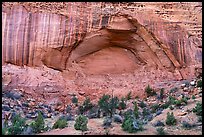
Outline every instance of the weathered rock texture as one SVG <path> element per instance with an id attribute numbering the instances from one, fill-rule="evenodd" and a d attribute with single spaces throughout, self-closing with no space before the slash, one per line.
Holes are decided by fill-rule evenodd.
<path id="1" fill-rule="evenodd" d="M 121 3 L 111 3 L 101 2 L 95 3 L 83 2 L 51 3 L 31 2 L 25 3 L 21 2 L 17 3 L 4 2 L 2 10 L 2 64 L 6 63 L 10 63 L 18 65 L 39 66 L 44 65 L 61 71 L 77 69 L 82 75 L 93 74 L 102 74 L 131 72 L 144 66 L 148 67 L 172 72 L 180 78 L 194 77 L 195 68 L 201 67 L 202 57 L 202 46 L 201 42 L 202 36 L 202 3 L 198 2 L 171 2 L 143 3 L 139 2 Z"/>

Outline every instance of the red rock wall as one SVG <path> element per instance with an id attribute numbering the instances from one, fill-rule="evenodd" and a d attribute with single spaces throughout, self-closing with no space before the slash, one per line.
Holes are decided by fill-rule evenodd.
<path id="1" fill-rule="evenodd" d="M 24 2 L 14 3 L 4 2 L 2 10 L 2 64 L 9 62 L 18 65 L 28 65 L 33 66 L 42 64 L 41 59 L 46 49 L 53 48 L 70 47 L 75 42 L 83 39 L 84 35 L 88 32 L 99 30 L 100 28 L 108 26 L 112 20 L 112 16 L 119 12 L 130 15 L 137 19 L 139 23 L 143 25 L 149 31 L 161 42 L 165 44 L 171 51 L 181 65 L 185 66 L 201 64 L 202 60 L 202 43 L 201 45 L 202 31 L 202 4 L 198 2 L 193 3 L 169 2 L 167 3 L 163 2 L 153 3 L 155 2 L 145 3 L 132 2 L 128 3 L 108 3 L 100 2 L 96 3 L 84 2 L 50 3 L 33 2 L 23 3 Z"/>

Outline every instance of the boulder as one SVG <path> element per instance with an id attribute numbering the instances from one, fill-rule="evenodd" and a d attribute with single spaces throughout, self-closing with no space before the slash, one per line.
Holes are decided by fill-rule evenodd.
<path id="1" fill-rule="evenodd" d="M 182 85 L 181 83 L 181 88 L 183 88 L 187 85 L 184 83 Z"/>
<path id="2" fill-rule="evenodd" d="M 29 104 L 27 102 L 23 102 L 22 105 L 24 107 L 29 107 Z"/>
<path id="3" fill-rule="evenodd" d="M 164 123 L 158 120 L 157 122 L 152 125 L 156 127 L 159 126 L 165 126 Z"/>
<path id="4" fill-rule="evenodd" d="M 185 92 L 189 91 L 188 90 L 188 87 L 184 87 L 183 90 Z"/>
<path id="5" fill-rule="evenodd" d="M 99 118 L 100 117 L 100 113 L 101 113 L 99 108 L 95 106 L 89 110 L 87 116 L 89 119 L 94 118 Z"/>
<path id="6" fill-rule="evenodd" d="M 187 114 L 187 112 L 181 112 L 176 115 L 178 116 L 183 116 Z"/>
<path id="7" fill-rule="evenodd" d="M 110 117 L 105 117 L 104 122 L 103 120 L 103 124 L 104 128 L 111 126 L 112 120 Z"/>
<path id="8" fill-rule="evenodd" d="M 73 121 L 74 119 L 73 115 L 69 114 L 65 115 L 67 114 L 63 114 L 63 115 L 59 117 L 59 119 L 63 119 L 69 121 Z"/>
<path id="9" fill-rule="evenodd" d="M 149 120 L 150 122 L 153 118 L 153 115 L 151 114 L 149 115 L 147 115 L 148 122 Z"/>
<path id="10" fill-rule="evenodd" d="M 5 96 L 12 99 L 17 99 L 17 100 L 21 98 L 22 96 L 22 94 L 15 91 L 7 91 L 6 93 L 5 91 Z"/>
<path id="11" fill-rule="evenodd" d="M 162 112 L 162 110 L 158 110 L 156 113 L 156 116 L 160 115 Z"/>
<path id="12" fill-rule="evenodd" d="M 135 120 L 134 119 L 133 124 L 134 129 L 139 130 L 139 126 L 137 121 Z"/>
<path id="13" fill-rule="evenodd" d="M 10 111 L 12 109 L 7 105 L 2 105 L 2 110 L 5 111 Z"/>
<path id="14" fill-rule="evenodd" d="M 32 127 L 29 126 L 25 128 L 21 134 L 22 135 L 33 135 L 34 133 L 34 131 Z"/>
<path id="15" fill-rule="evenodd" d="M 70 112 L 72 109 L 70 105 L 69 104 L 66 108 L 66 113 L 70 113 Z"/>
<path id="16" fill-rule="evenodd" d="M 119 115 L 117 114 L 116 113 L 113 117 L 114 122 L 121 123 L 123 122 L 123 118 Z"/>
<path id="17" fill-rule="evenodd" d="M 191 81 L 190 84 L 191 86 L 195 86 L 196 84 L 196 82 L 195 81 Z"/>

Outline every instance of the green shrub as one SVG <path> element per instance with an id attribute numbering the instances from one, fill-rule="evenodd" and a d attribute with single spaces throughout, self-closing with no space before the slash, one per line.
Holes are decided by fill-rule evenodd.
<path id="1" fill-rule="evenodd" d="M 166 134 L 163 127 L 160 127 L 156 129 L 157 133 L 157 135 L 166 135 Z"/>
<path id="2" fill-rule="evenodd" d="M 118 107 L 121 109 L 125 109 L 126 107 L 125 99 L 126 98 L 122 97 Z"/>
<path id="3" fill-rule="evenodd" d="M 193 112 L 197 114 L 195 115 L 202 116 L 202 103 L 198 102 L 195 107 L 194 109 L 193 107 Z"/>
<path id="4" fill-rule="evenodd" d="M 165 103 L 161 105 L 161 108 L 165 109 L 169 107 L 171 104 L 171 103 L 172 102 L 169 101 L 165 102 Z"/>
<path id="5" fill-rule="evenodd" d="M 145 89 L 145 91 L 147 94 L 151 94 L 152 90 L 152 89 L 149 84 L 148 85 Z"/>
<path id="6" fill-rule="evenodd" d="M 2 129 L 2 135 L 6 135 L 7 133 L 7 128 L 5 127 L 3 128 Z"/>
<path id="7" fill-rule="evenodd" d="M 139 104 L 140 107 L 142 108 L 146 107 L 146 103 L 145 105 L 144 101 L 141 101 Z"/>
<path id="8" fill-rule="evenodd" d="M 133 112 L 130 108 L 129 110 L 125 111 L 123 115 L 124 115 L 124 121 L 130 118 L 133 118 L 134 116 Z"/>
<path id="9" fill-rule="evenodd" d="M 175 108 L 173 106 L 169 106 L 169 109 L 172 110 Z"/>
<path id="10" fill-rule="evenodd" d="M 122 125 L 122 129 L 125 131 L 128 131 L 130 133 L 134 132 L 133 123 L 132 125 L 133 121 L 133 120 L 129 118 L 128 119 L 124 121 Z"/>
<path id="11" fill-rule="evenodd" d="M 148 85 L 145 89 L 145 91 L 148 97 L 151 96 L 157 95 L 156 94 L 156 92 L 151 88 L 149 84 Z"/>
<path id="12" fill-rule="evenodd" d="M 174 116 L 173 112 L 172 111 L 170 115 L 169 111 L 167 114 L 166 123 L 168 125 L 176 125 L 177 121 Z"/>
<path id="13" fill-rule="evenodd" d="M 192 99 L 195 100 L 196 99 L 195 95 L 192 95 Z"/>
<path id="14" fill-rule="evenodd" d="M 103 112 L 104 112 L 112 117 L 112 116 L 115 112 L 116 108 L 118 108 L 118 105 L 119 101 L 117 97 L 110 97 L 110 95 L 104 95 L 99 99 L 98 104 L 101 110 L 102 108 Z"/>
<path id="15" fill-rule="evenodd" d="M 54 124 L 52 128 L 53 129 L 61 128 L 60 129 L 67 127 L 65 126 L 67 126 L 67 122 L 66 119 L 58 119 Z"/>
<path id="16" fill-rule="evenodd" d="M 118 97 L 112 97 L 110 100 L 109 104 L 110 106 L 109 105 L 110 110 L 111 118 L 112 116 L 115 112 L 116 108 L 118 108 L 119 101 Z"/>
<path id="17" fill-rule="evenodd" d="M 182 97 L 180 100 L 172 99 L 171 103 L 172 102 L 171 104 L 173 104 L 177 106 L 186 105 L 187 105 L 188 99 L 187 97 Z"/>
<path id="18" fill-rule="evenodd" d="M 7 128 L 4 129 L 4 133 L 10 135 L 18 135 L 22 133 L 26 126 L 26 122 L 25 118 L 23 118 L 19 115 L 15 115 L 13 119 L 12 120 L 12 125 Z"/>
<path id="19" fill-rule="evenodd" d="M 44 119 L 41 113 L 42 112 L 38 112 L 38 115 L 36 120 L 32 123 L 31 124 L 32 129 L 33 127 L 34 133 L 39 133 L 45 130 L 44 129 L 45 124 Z"/>
<path id="20" fill-rule="evenodd" d="M 86 97 L 85 101 L 83 102 L 83 106 L 86 106 L 84 107 L 86 111 L 90 109 L 94 106 L 91 102 L 89 97 Z"/>
<path id="21" fill-rule="evenodd" d="M 108 113 L 109 113 L 109 109 L 110 109 L 108 105 L 109 105 L 110 95 L 105 95 L 105 94 L 99 99 L 98 104 L 99 107 L 101 107 L 99 108 L 103 110 L 103 112 Z"/>
<path id="22" fill-rule="evenodd" d="M 164 88 L 161 88 L 160 93 L 160 98 L 163 99 L 164 97 Z"/>
<path id="23" fill-rule="evenodd" d="M 73 96 L 72 99 L 72 103 L 74 104 L 78 104 L 78 98 L 75 96 Z"/>
<path id="24" fill-rule="evenodd" d="M 158 110 L 160 106 L 158 105 L 160 104 L 154 104 L 149 108 L 151 108 L 151 112 L 154 113 Z"/>
<path id="25" fill-rule="evenodd" d="M 127 94 L 126 99 L 129 100 L 132 98 L 131 95 L 131 91 Z"/>
<path id="26" fill-rule="evenodd" d="M 139 118 L 139 109 L 136 102 L 134 102 L 134 114 L 135 118 Z"/>
<path id="27" fill-rule="evenodd" d="M 147 108 L 143 108 L 143 113 L 142 111 L 143 117 L 144 117 L 150 114 L 150 113 Z"/>
<path id="28" fill-rule="evenodd" d="M 76 130 L 81 130 L 82 132 L 88 130 L 87 126 L 88 120 L 88 118 L 82 115 L 80 115 L 76 118 L 75 122 L 74 127 Z"/>
<path id="29" fill-rule="evenodd" d="M 86 97 L 86 98 L 83 103 L 82 106 L 79 106 L 79 110 L 80 114 L 82 114 L 87 111 L 89 110 L 94 106 L 91 102 L 89 97 Z"/>
<path id="30" fill-rule="evenodd" d="M 187 105 L 189 99 L 187 97 L 183 97 L 182 99 L 181 97 L 181 101 L 186 104 L 184 105 Z"/>
<path id="31" fill-rule="evenodd" d="M 181 106 L 182 105 L 182 101 L 180 100 L 175 100 L 174 103 L 176 106 Z"/>
<path id="32" fill-rule="evenodd" d="M 202 116 L 198 116 L 198 122 L 202 122 Z"/>
<path id="33" fill-rule="evenodd" d="M 124 121 L 122 124 L 122 128 L 125 132 L 126 131 L 130 133 L 133 133 L 138 131 L 142 131 L 143 129 L 143 128 L 142 124 L 137 122 L 132 119 L 134 118 L 129 118 L 125 120 Z"/>
<path id="34" fill-rule="evenodd" d="M 168 100 L 170 104 L 174 104 L 174 103 L 176 99 L 175 97 L 169 96 L 169 99 Z"/>
<path id="35" fill-rule="evenodd" d="M 202 80 L 198 80 L 197 83 L 197 87 L 202 87 Z"/>

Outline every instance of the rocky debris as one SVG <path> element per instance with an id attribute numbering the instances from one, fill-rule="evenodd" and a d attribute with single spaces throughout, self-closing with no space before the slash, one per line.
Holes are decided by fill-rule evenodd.
<path id="1" fill-rule="evenodd" d="M 46 105 L 41 102 L 39 104 L 38 101 L 32 100 L 32 98 L 28 100 L 27 100 L 23 97 L 17 100 L 15 99 L 7 98 L 5 95 L 2 99 L 2 105 L 6 105 L 9 106 L 10 110 L 8 111 L 3 111 L 2 109 L 3 114 L 5 112 L 11 113 L 11 117 L 14 109 L 14 112 L 18 113 L 22 110 L 25 115 L 27 114 L 31 114 L 29 118 L 26 120 L 31 120 L 35 119 L 31 116 L 34 115 L 32 112 L 36 113 L 39 110 L 41 110 L 45 116 L 43 117 L 46 118 L 46 115 L 51 115 L 51 117 L 49 119 L 55 118 L 64 113 L 64 114 L 68 115 L 65 110 L 62 112 L 54 112 L 54 108 L 56 105 L 56 103 L 52 105 Z M 172 111 L 175 112 L 175 116 L 178 116 L 178 119 L 187 117 L 191 112 L 187 111 L 189 112 L 182 111 L 181 113 L 179 109 L 182 109 L 186 107 L 187 106 L 183 106 L 176 108 Z M 155 99 L 156 97 L 154 96 L 150 98 L 151 99 L 144 102 L 148 105 L 145 107 L 149 108 L 151 105 L 149 104 L 154 104 L 156 103 L 160 105 L 161 107 L 161 104 L 166 102 L 168 97 L 167 95 L 164 99 L 164 102 L 159 101 Z M 183 95 L 186 97 L 190 97 L 191 99 L 192 94 L 188 93 L 183 93 L 181 89 L 171 95 L 175 97 L 176 94 L 176 99 L 181 99 Z M 158 111 L 153 115 L 150 115 L 151 119 L 155 120 L 156 119 L 160 119 L 161 121 L 160 117 L 164 116 L 165 113 L 166 115 L 166 111 L 170 111 L 169 109 L 165 109 L 159 116 L 155 117 L 155 115 Z M 190 102 L 193 100 L 189 100 L 187 105 L 191 105 L 201 99 L 199 96 L 196 96 L 196 100 L 194 102 Z M 74 110 L 71 112 L 69 113 L 75 114 L 75 109 L 72 105 L 70 110 Z M 149 121 L 146 120 L 146 116 L 145 118 L 142 122 L 145 124 L 149 124 Z M 199 89 L 202 90 L 202 88 L 199 88 L 195 87 L 194 90 L 195 93 L 198 92 Z M 176 125 L 176 128 L 179 127 L 178 129 L 179 129 L 181 125 L 180 120 L 178 125 Z M 127 102 L 131 104 L 133 100 L 129 100 L 129 102 Z M 28 105 L 32 102 L 36 102 L 32 105 Z M 140 110 L 143 108 L 139 107 L 139 112 L 143 112 Z M 189 88 L 194 86 L 189 85 L 191 86 L 187 86 L 185 87 Z M 117 123 L 113 123 L 113 128 L 116 124 L 117 125 Z M 23 103 L 27 103 L 27 105 L 23 105 Z M 202 91 L 200 93 L 200 95 L 202 95 Z M 170 91 L 166 90 L 167 93 Z M 192 118 L 196 119 L 195 117 Z M 141 102 L 139 101 L 138 101 L 139 103 Z M 133 107 L 134 106 L 130 107 L 133 108 Z M 25 116 L 23 115 L 22 115 L 23 117 Z M 200 124 L 199 122 L 198 126 Z M 122 125 L 120 124 L 118 124 L 118 125 Z M 19 111 L 16 110 L 18 109 Z M 185 114 L 180 114 L 183 113 Z M 56 117 L 55 115 L 56 113 Z"/>

